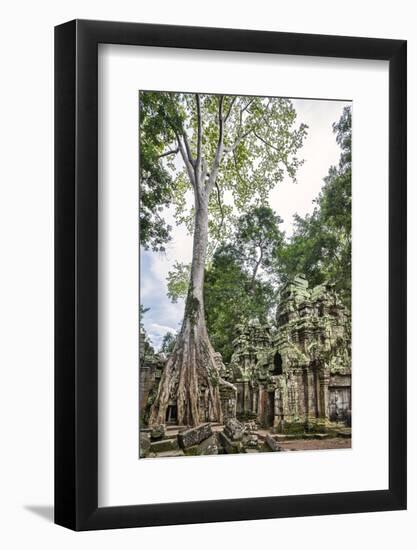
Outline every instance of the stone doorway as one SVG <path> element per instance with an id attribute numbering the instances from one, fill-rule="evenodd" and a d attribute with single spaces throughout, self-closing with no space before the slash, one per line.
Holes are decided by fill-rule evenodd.
<path id="1" fill-rule="evenodd" d="M 166 423 L 169 424 L 176 424 L 177 422 L 177 405 L 175 404 L 171 404 L 167 406 L 166 417 Z"/>
<path id="2" fill-rule="evenodd" d="M 283 373 L 282 366 L 282 358 L 280 353 L 278 352 L 276 352 L 274 356 L 274 368 L 273 375 L 280 375 Z"/>
<path id="3" fill-rule="evenodd" d="M 330 420 L 335 421 L 342 421 L 346 420 L 351 408 L 351 391 L 349 387 L 330 387 L 329 408 Z"/>

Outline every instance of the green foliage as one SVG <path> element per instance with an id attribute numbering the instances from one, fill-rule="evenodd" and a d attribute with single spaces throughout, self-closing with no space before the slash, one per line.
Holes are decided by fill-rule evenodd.
<path id="1" fill-rule="evenodd" d="M 140 333 L 140 338 L 144 338 L 144 358 L 153 356 L 155 352 L 153 347 L 145 330 L 143 323 L 143 316 L 148 312 L 150 308 L 146 308 L 140 303 L 139 313 Z"/>
<path id="2" fill-rule="evenodd" d="M 144 315 L 151 309 L 144 307 L 141 303 L 139 309 L 139 315 L 140 325 L 143 329 L 143 324 L 142 322 Z"/>
<path id="3" fill-rule="evenodd" d="M 193 295 L 192 290 L 192 286 L 191 286 L 188 293 L 185 306 L 185 318 L 189 318 L 191 326 L 195 326 L 199 318 L 200 306 L 200 301 Z"/>
<path id="4" fill-rule="evenodd" d="M 161 348 L 161 352 L 167 354 L 165 355 L 169 355 L 174 349 L 176 341 L 176 335 L 171 332 L 167 332 L 164 336 L 162 341 Z"/>
<path id="5" fill-rule="evenodd" d="M 274 290 L 270 284 L 256 279 L 254 284 L 250 275 L 245 271 L 236 255 L 236 251 L 231 245 L 222 247 L 216 251 L 212 262 L 205 275 L 204 298 L 207 326 L 211 342 L 216 350 L 221 353 L 224 361 L 229 362 L 233 351 L 232 342 L 236 335 L 236 326 L 240 323 L 256 318 L 262 322 L 266 322 L 274 302 Z"/>
<path id="6" fill-rule="evenodd" d="M 155 108 L 155 97 L 151 94 L 141 92 L 140 97 L 140 205 L 139 215 L 140 243 L 146 249 L 151 248 L 156 251 L 164 251 L 164 246 L 170 239 L 170 227 L 162 217 L 163 210 L 172 202 L 172 177 L 162 163 L 161 155 L 164 149 L 164 142 L 160 131 L 155 125 L 155 120 L 152 114 Z"/>
<path id="7" fill-rule="evenodd" d="M 236 255 L 243 267 L 247 270 L 251 277 L 251 290 L 255 285 L 256 277 L 261 271 L 270 276 L 274 276 L 273 269 L 274 259 L 279 253 L 284 241 L 284 233 L 279 229 L 279 225 L 283 221 L 269 206 L 257 206 L 250 209 L 237 220 L 237 228 L 233 239 Z"/>
<path id="8" fill-rule="evenodd" d="M 267 322 L 273 314 L 273 309 L 276 304 L 276 286 L 277 278 L 273 269 L 274 261 L 284 243 L 284 233 L 278 228 L 282 220 L 267 206 L 254 206 L 237 219 L 235 230 L 228 243 L 219 248 L 206 272 L 205 281 L 205 305 L 208 331 L 215 349 L 220 352 L 226 362 L 230 361 L 233 350 L 232 342 L 236 334 L 236 325 L 256 318 L 261 322 Z"/>
<path id="9" fill-rule="evenodd" d="M 304 273 L 311 285 L 321 284 L 325 280 L 335 284 L 335 288 L 340 292 L 345 303 L 350 306 L 351 294 L 351 108 L 346 106 L 338 123 L 333 125 L 333 129 L 336 134 L 336 139 L 342 150 L 339 166 L 330 168 L 312 214 L 302 218 L 296 215 L 294 233 L 288 244 L 280 250 L 276 259 L 277 269 L 281 274 L 283 278 L 289 278 L 299 273 Z"/>
<path id="10" fill-rule="evenodd" d="M 168 272 L 167 280 L 168 296 L 173 303 L 177 303 L 178 299 L 181 298 L 185 299 L 187 295 L 189 285 L 191 269 L 191 265 L 178 262 L 175 262 L 172 270 Z"/>
<path id="11" fill-rule="evenodd" d="M 187 209 L 188 200 L 185 195 L 197 185 L 192 181 L 198 171 L 204 188 L 209 188 L 209 181 L 212 175 L 216 184 L 210 189 L 209 202 L 209 226 L 211 250 L 215 250 L 212 242 L 223 242 L 233 227 L 233 208 L 225 199 L 226 192 L 232 198 L 234 207 L 239 211 L 243 211 L 253 204 L 265 204 L 270 190 L 288 174 L 294 181 L 298 167 L 304 162 L 296 156 L 307 134 L 307 126 L 303 124 L 296 126 L 296 113 L 289 99 L 161 92 L 141 92 L 141 103 L 141 162 L 149 157 L 153 161 L 162 155 L 164 163 L 158 162 L 159 170 L 152 182 L 151 189 L 160 192 L 159 200 L 165 205 L 170 201 L 176 205 L 176 223 L 185 223 L 189 231 L 193 232 L 194 224 L 193 207 Z M 216 168 L 216 156 L 219 152 L 219 142 L 222 127 L 223 133 L 220 163 Z M 178 171 L 178 165 L 174 163 L 175 156 L 183 160 L 183 169 Z M 160 218 L 153 221 L 153 230 L 159 229 Z M 168 183 L 167 175 L 173 176 L 172 184 Z M 150 192 L 146 189 L 145 198 L 151 198 Z M 199 142 L 199 127 L 201 131 L 201 142 Z"/>

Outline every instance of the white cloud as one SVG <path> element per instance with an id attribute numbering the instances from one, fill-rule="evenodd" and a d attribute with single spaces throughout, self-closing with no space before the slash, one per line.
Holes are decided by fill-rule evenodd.
<path id="1" fill-rule="evenodd" d="M 162 343 L 164 335 L 168 332 L 175 334 L 178 330 L 170 326 L 162 325 L 156 323 L 151 323 L 147 329 L 147 333 L 150 340 L 153 346 L 156 351 L 160 350 Z"/>
<path id="2" fill-rule="evenodd" d="M 170 326 L 162 325 L 160 325 L 156 323 L 152 323 L 150 326 L 152 331 L 156 334 L 164 334 L 167 332 L 171 332 L 175 333 L 176 331 L 176 329 Z"/>

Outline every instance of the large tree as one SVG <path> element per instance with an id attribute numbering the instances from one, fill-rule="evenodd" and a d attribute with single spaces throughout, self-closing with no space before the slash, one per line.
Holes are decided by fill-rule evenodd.
<path id="1" fill-rule="evenodd" d="M 150 141 L 164 144 L 165 150 L 159 153 L 159 161 L 172 169 L 175 179 L 174 189 L 178 218 L 186 222 L 193 233 L 193 253 L 183 322 L 174 349 L 167 362 L 150 415 L 150 424 L 164 423 L 169 401 L 176 400 L 178 423 L 193 426 L 205 420 L 222 421 L 219 385 L 225 382 L 220 378 L 216 354 L 209 340 L 204 312 L 204 277 L 210 231 L 212 239 L 219 238 L 228 230 L 228 221 L 234 209 L 223 200 L 226 192 L 232 195 L 235 209 L 243 209 L 255 201 L 265 202 L 271 189 L 287 174 L 294 180 L 300 161 L 296 156 L 306 134 L 306 125 L 295 126 L 296 113 L 289 99 L 196 94 L 145 92 L 140 95 L 141 109 L 141 128 Z M 190 189 L 193 193 L 194 205 L 190 212 L 185 212 L 186 194 Z M 184 169 L 178 173 L 176 157 L 181 159 Z M 203 411 L 200 398 L 203 394 L 205 406 Z"/>

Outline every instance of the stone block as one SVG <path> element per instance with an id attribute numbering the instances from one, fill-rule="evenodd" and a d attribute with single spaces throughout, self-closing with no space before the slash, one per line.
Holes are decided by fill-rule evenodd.
<path id="1" fill-rule="evenodd" d="M 258 438 L 257 434 L 253 433 L 248 433 L 250 434 L 246 434 L 243 438 L 243 443 L 245 447 L 250 448 L 257 448 L 258 446 Z"/>
<path id="2" fill-rule="evenodd" d="M 161 424 L 153 426 L 152 427 L 150 434 L 151 440 L 153 441 L 161 439 L 165 436 L 165 426 L 164 424 Z"/>
<path id="3" fill-rule="evenodd" d="M 233 441 L 237 441 L 241 440 L 244 434 L 245 430 L 244 425 L 236 419 L 232 418 L 226 421 L 224 432 L 229 439 Z"/>
<path id="4" fill-rule="evenodd" d="M 177 437 L 173 438 L 168 438 L 150 442 L 150 452 L 155 453 L 174 451 L 179 449 Z"/>
<path id="5" fill-rule="evenodd" d="M 213 435 L 201 442 L 198 446 L 198 454 L 201 455 L 217 455 L 219 452 L 219 448 L 218 441 L 215 433 Z"/>
<path id="6" fill-rule="evenodd" d="M 203 441 L 208 438 L 213 434 L 212 429 L 210 423 L 206 423 L 192 428 L 187 429 L 178 433 L 178 440 L 180 445 L 182 449 L 186 449 L 195 445 L 199 444 Z"/>
<path id="7" fill-rule="evenodd" d="M 150 448 L 151 446 L 149 433 L 140 432 L 139 439 L 139 443 L 140 457 L 143 458 L 149 456 Z"/>

